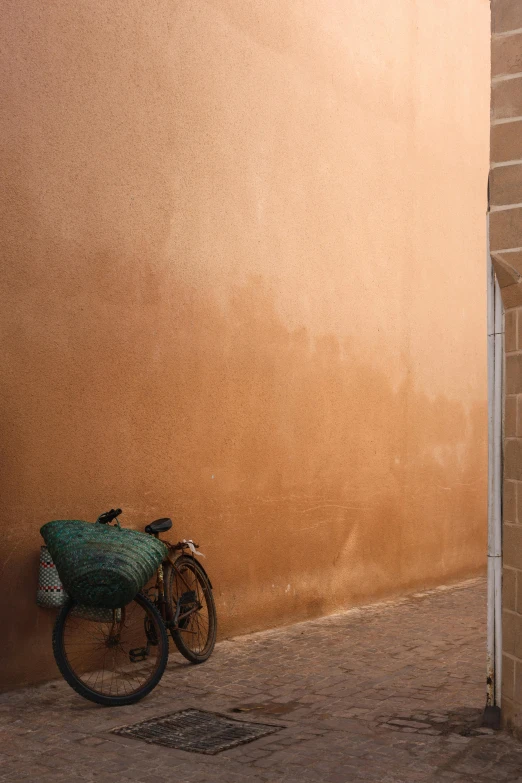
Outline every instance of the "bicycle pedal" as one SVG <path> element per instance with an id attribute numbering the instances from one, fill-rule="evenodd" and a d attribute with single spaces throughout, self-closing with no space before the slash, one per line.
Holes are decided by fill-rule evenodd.
<path id="1" fill-rule="evenodd" d="M 148 648 L 135 648 L 129 651 L 129 658 L 132 663 L 144 661 L 148 656 Z"/>

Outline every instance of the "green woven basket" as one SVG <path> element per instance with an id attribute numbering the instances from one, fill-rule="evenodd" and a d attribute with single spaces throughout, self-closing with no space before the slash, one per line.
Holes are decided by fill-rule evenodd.
<path id="1" fill-rule="evenodd" d="M 67 593 L 80 603 L 89 606 L 117 608 L 128 604 L 151 578 L 168 551 L 165 544 L 152 536 L 141 532 L 100 523 L 91 523 L 75 520 L 61 520 L 46 523 L 40 531 L 58 571 L 60 578 Z"/>

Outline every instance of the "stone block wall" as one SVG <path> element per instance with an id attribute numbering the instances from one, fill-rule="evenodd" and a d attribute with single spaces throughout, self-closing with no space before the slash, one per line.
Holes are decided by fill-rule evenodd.
<path id="1" fill-rule="evenodd" d="M 518 0 L 493 0 L 491 5 L 492 15 L 492 60 L 490 208 L 490 250 L 505 305 L 505 387 L 503 533 L 503 648 L 502 711 L 504 723 L 518 733 L 522 732 L 522 2 Z"/>

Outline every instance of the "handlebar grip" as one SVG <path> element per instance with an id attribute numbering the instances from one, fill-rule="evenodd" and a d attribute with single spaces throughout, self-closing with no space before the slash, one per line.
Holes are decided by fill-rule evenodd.
<path id="1" fill-rule="evenodd" d="M 122 513 L 122 509 L 112 509 L 109 511 L 101 514 L 96 521 L 97 523 L 106 524 L 110 523 L 114 519 Z"/>

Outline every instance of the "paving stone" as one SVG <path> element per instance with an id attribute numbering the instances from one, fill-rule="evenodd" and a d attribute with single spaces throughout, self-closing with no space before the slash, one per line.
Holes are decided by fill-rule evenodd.
<path id="1" fill-rule="evenodd" d="M 431 724 L 421 722 L 402 719 L 394 719 L 389 722 L 390 724 L 407 727 L 414 729 L 429 729 Z"/>
<path id="2" fill-rule="evenodd" d="M 449 742 L 459 744 L 466 744 L 471 741 L 469 737 L 465 737 L 457 734 L 450 734 L 447 738 Z"/>
<path id="3" fill-rule="evenodd" d="M 79 744 L 89 746 L 97 746 L 101 744 L 105 744 L 106 741 L 104 739 L 97 737 L 90 736 L 85 738 L 81 740 Z"/>

